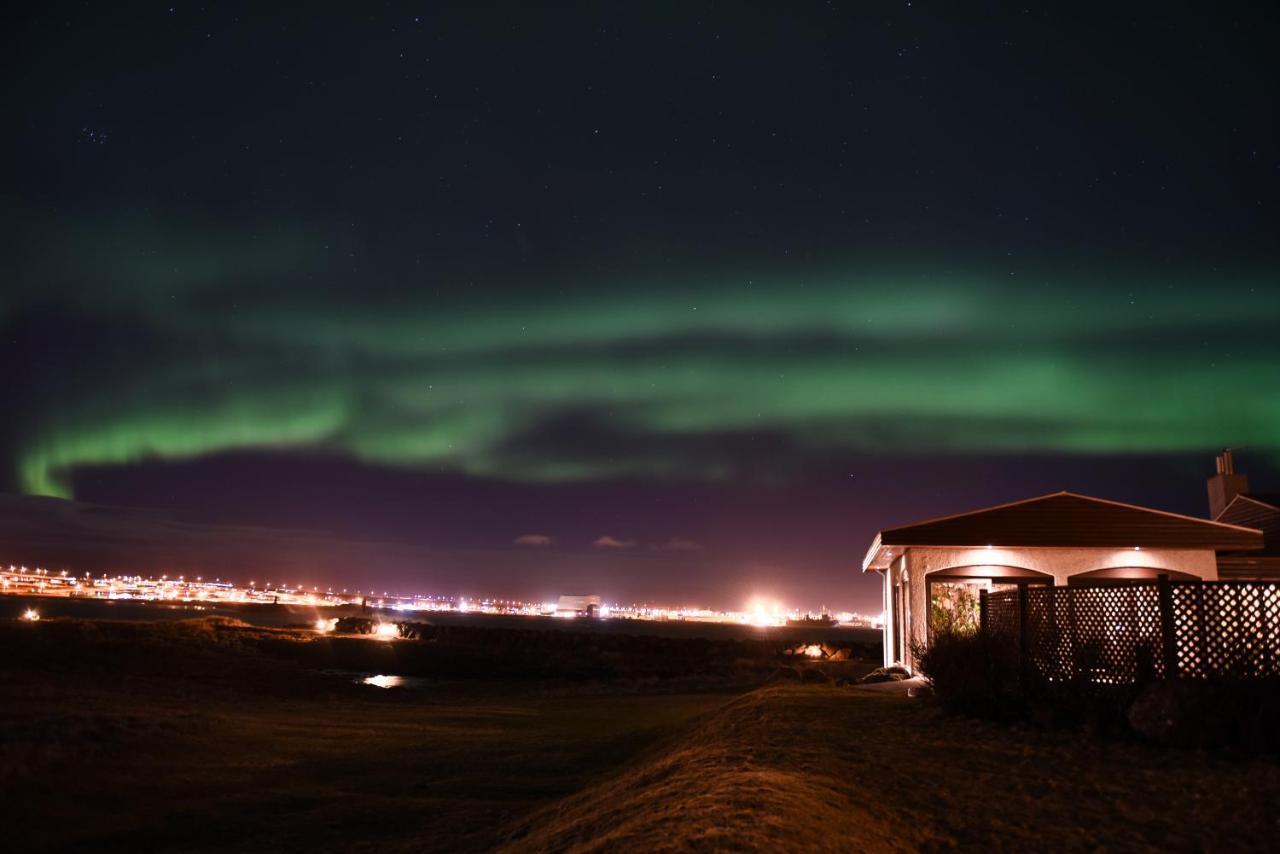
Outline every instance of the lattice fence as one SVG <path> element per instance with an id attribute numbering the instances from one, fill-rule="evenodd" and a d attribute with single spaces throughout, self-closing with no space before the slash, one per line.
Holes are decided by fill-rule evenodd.
<path id="1" fill-rule="evenodd" d="M 1125 684 L 1158 678 L 1227 676 L 1249 678 L 1280 676 L 1280 584 L 1257 582 L 1165 582 L 1093 587 L 1029 587 L 1023 591 L 1008 591 L 987 595 L 982 609 L 984 630 L 1018 642 L 1025 664 L 1041 676 L 1055 682 L 1083 680 L 1095 684 Z"/>
<path id="2" fill-rule="evenodd" d="M 985 599 L 985 606 L 980 609 L 983 629 L 992 634 L 1005 635 L 1015 640 L 1020 630 L 1019 613 L 1019 605 L 1016 589 L 989 594 Z"/>
<path id="3" fill-rule="evenodd" d="M 1280 675 L 1280 583 L 1219 582 L 1215 583 L 1174 583 L 1170 585 L 1175 618 L 1174 633 L 1179 672 L 1185 675 L 1270 676 Z"/>

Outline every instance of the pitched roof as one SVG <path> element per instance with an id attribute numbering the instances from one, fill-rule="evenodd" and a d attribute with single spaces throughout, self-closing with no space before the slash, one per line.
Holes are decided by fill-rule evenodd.
<path id="1" fill-rule="evenodd" d="M 1217 516 L 1215 521 L 1224 521 L 1236 524 L 1253 524 L 1252 519 L 1273 517 L 1280 513 L 1280 496 L 1240 493 L 1232 498 Z M 1243 522 L 1242 519 L 1249 519 L 1249 522 Z"/>
<path id="2" fill-rule="evenodd" d="M 1230 550 L 1260 549 L 1264 543 L 1261 530 L 1208 520 L 1064 491 L 1006 504 L 884 530 L 878 534 L 864 562 L 864 570 L 873 566 L 880 551 L 895 546 L 942 546 L 969 547 L 995 545 L 1003 547 L 1166 548 Z"/>
<path id="3" fill-rule="evenodd" d="M 1216 521 L 1256 528 L 1263 532 L 1265 548 L 1261 554 L 1280 555 L 1280 497 L 1243 493 L 1235 496 L 1218 515 Z"/>
<path id="4" fill-rule="evenodd" d="M 1242 498 L 1255 503 L 1267 506 L 1275 510 L 1280 510 L 1280 494 L 1270 493 L 1251 493 L 1241 493 L 1235 498 Z"/>

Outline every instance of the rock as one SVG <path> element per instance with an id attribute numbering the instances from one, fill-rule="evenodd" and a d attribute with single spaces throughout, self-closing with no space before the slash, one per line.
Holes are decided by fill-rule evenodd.
<path id="1" fill-rule="evenodd" d="M 791 681 L 799 681 L 801 677 L 800 673 L 793 667 L 784 667 L 777 668 L 769 678 L 768 682 Z"/>
<path id="2" fill-rule="evenodd" d="M 901 681 L 911 677 L 906 669 L 895 665 L 896 666 L 878 668 L 872 671 L 863 677 L 860 682 L 866 684 L 871 684 L 892 681 Z"/>
<path id="3" fill-rule="evenodd" d="M 831 681 L 829 676 L 821 670 L 814 668 L 805 668 L 801 674 L 801 681 L 805 683 L 824 684 Z"/>

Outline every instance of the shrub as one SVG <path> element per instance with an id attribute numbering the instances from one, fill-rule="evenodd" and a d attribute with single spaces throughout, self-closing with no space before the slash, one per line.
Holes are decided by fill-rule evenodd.
<path id="1" fill-rule="evenodd" d="M 1151 683 L 1145 687 L 1129 707 L 1127 718 L 1132 730 L 1143 739 L 1163 745 L 1201 748 L 1231 746 L 1254 752 L 1275 752 L 1280 749 L 1280 733 L 1275 725 L 1280 712 L 1280 678 L 1246 679 L 1220 677 L 1206 680 L 1170 680 Z"/>
<path id="2" fill-rule="evenodd" d="M 777 668 L 769 678 L 768 682 L 793 681 L 798 681 L 802 678 L 799 670 L 793 667 L 787 666 L 782 666 Z"/>
<path id="3" fill-rule="evenodd" d="M 816 667 L 804 668 L 801 672 L 801 681 L 805 683 L 825 684 L 831 681 L 829 676 Z"/>
<path id="4" fill-rule="evenodd" d="M 927 677 L 944 709 L 951 712 L 987 718 L 1008 719 L 1025 714 L 1025 706 L 1019 684 L 1018 652 L 1009 639 L 980 632 L 938 632 L 929 647 L 913 649 L 920 671 Z"/>
<path id="5" fill-rule="evenodd" d="M 930 616 L 929 625 L 942 632 L 950 634 L 975 634 L 979 627 L 979 598 L 968 584 L 952 584 L 943 582 L 933 586 L 933 593 L 930 605 Z"/>

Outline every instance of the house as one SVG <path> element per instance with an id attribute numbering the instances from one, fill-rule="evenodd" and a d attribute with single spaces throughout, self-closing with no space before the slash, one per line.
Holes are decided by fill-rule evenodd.
<path id="1" fill-rule="evenodd" d="M 1227 449 L 1217 459 L 1217 472 L 1208 482 L 1210 517 L 1216 521 L 1256 528 L 1262 531 L 1264 543 L 1262 550 L 1241 552 L 1225 551 L 1218 554 L 1218 575 L 1221 579 L 1280 581 L 1280 496 L 1250 492 L 1247 475 L 1235 472 L 1232 450 Z"/>
<path id="2" fill-rule="evenodd" d="M 1263 550 L 1264 533 L 1255 527 L 1183 515 L 1067 492 L 1062 492 L 879 531 L 862 562 L 863 572 L 879 572 L 883 580 L 885 665 L 898 664 L 914 670 L 913 645 L 926 645 L 931 632 L 945 625 L 976 626 L 980 590 L 996 591 L 1030 585 L 1122 584 L 1152 580 L 1163 574 L 1175 579 L 1218 580 L 1219 555 L 1245 555 Z"/>

